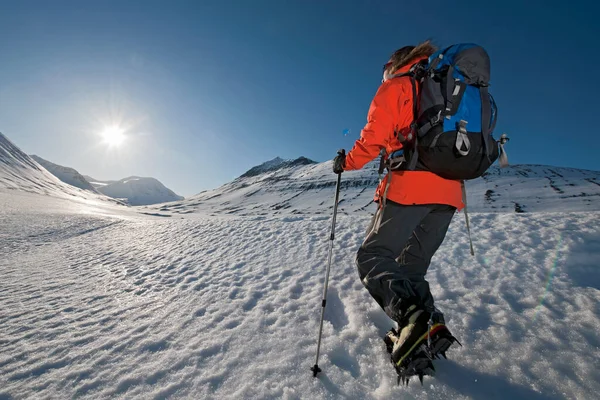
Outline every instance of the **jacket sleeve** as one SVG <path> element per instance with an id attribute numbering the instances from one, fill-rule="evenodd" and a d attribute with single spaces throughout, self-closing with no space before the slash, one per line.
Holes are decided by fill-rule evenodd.
<path id="1" fill-rule="evenodd" d="M 348 152 L 344 169 L 347 170 L 355 170 L 360 169 L 366 164 L 376 158 L 379 154 L 382 148 L 386 147 L 392 136 L 397 120 L 399 97 L 402 94 L 401 85 L 393 84 L 388 80 L 381 85 L 373 99 L 370 106 L 367 118 L 367 123 L 361 132 L 361 137 L 355 143 L 352 149 Z"/>

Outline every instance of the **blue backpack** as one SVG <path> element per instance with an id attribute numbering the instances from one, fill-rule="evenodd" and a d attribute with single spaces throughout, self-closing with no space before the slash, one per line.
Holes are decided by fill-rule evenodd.
<path id="1" fill-rule="evenodd" d="M 413 89 L 413 105 L 414 119 L 408 139 L 410 144 L 405 146 L 403 169 L 431 171 L 444 178 L 462 180 L 473 179 L 482 175 L 499 157 L 502 166 L 508 165 L 503 145 L 507 139 L 504 134 L 498 143 L 492 136 L 497 118 L 497 105 L 488 90 L 490 78 L 490 60 L 488 54 L 482 47 L 475 44 L 456 44 L 435 53 L 428 59 L 414 65 L 409 72 L 394 76 L 410 76 Z M 421 89 L 417 97 L 417 84 Z"/>

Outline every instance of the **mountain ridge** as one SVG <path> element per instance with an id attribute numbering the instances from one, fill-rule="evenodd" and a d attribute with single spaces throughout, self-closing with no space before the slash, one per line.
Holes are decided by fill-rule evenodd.
<path id="1" fill-rule="evenodd" d="M 31 155 L 31 158 L 41 165 L 52 174 L 65 183 L 93 193 L 100 194 L 96 189 L 86 178 L 73 168 L 55 164 L 36 155 Z"/>
<path id="2" fill-rule="evenodd" d="M 259 165 L 253 167 L 240 176 L 239 178 L 246 178 L 259 175 L 266 172 L 276 171 L 276 170 L 302 165 L 306 165 L 317 164 L 317 162 L 307 158 L 308 157 L 301 156 L 291 160 L 285 160 L 279 157 L 273 159 L 265 162 Z"/>
<path id="3" fill-rule="evenodd" d="M 247 173 L 215 189 L 204 191 L 181 202 L 176 202 L 160 208 L 162 212 L 228 214 L 234 215 L 323 214 L 331 213 L 336 176 L 332 171 L 332 161 L 317 163 L 311 160 L 304 165 L 290 163 L 284 164 L 281 159 L 274 159 L 250 169 Z M 600 171 L 532 164 L 518 164 L 503 168 L 494 165 L 480 178 L 466 182 L 469 212 L 499 212 L 594 211 L 600 210 Z M 373 195 L 379 180 L 378 172 L 379 160 L 373 160 L 361 170 L 344 172 L 341 179 L 340 210 L 341 214 L 372 213 L 377 209 L 373 203 Z"/>
<path id="4" fill-rule="evenodd" d="M 132 205 L 147 205 L 181 200 L 185 198 L 177 195 L 154 178 L 131 176 L 118 181 L 110 182 L 104 182 L 101 186 L 94 180 L 91 184 L 86 177 L 74 169 L 56 164 L 35 155 L 29 156 L 9 140 L 5 135 L 0 132 L 0 189 L 16 190 L 43 195 L 64 198 L 76 198 L 84 200 L 98 200 L 111 202 L 121 205 L 125 203 Z"/>
<path id="5" fill-rule="evenodd" d="M 176 194 L 161 183 L 158 179 L 150 177 L 130 176 L 96 188 L 100 192 L 111 197 L 126 200 L 128 204 L 135 206 L 148 205 L 164 203 L 183 200 L 185 198 Z"/>

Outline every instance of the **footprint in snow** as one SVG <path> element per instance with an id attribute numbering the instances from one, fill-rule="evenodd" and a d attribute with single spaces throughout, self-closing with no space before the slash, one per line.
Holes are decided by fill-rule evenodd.
<path id="1" fill-rule="evenodd" d="M 349 323 L 348 316 L 343 303 L 339 296 L 338 291 L 335 287 L 331 287 L 327 295 L 327 304 L 325 310 L 325 320 L 329 321 L 333 326 L 334 330 L 340 331 L 344 329 Z"/>

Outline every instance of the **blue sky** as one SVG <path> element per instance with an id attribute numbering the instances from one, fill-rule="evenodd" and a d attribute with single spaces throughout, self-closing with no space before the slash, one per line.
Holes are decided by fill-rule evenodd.
<path id="1" fill-rule="evenodd" d="M 430 0 L 426 2 L 241 0 L 201 1 L 24 1 L 0 0 L 0 130 L 25 151 L 100 179 L 117 179 L 131 175 L 154 176 L 179 194 L 190 195 L 227 182 L 253 166 L 275 157 L 294 158 L 303 155 L 321 162 L 333 157 L 338 148 L 350 148 L 364 125 L 369 104 L 381 81 L 381 66 L 395 49 L 430 38 L 442 47 L 457 42 L 476 42 L 487 48 L 492 60 L 492 91 L 500 108 L 496 136 L 506 131 L 511 138 L 508 149 L 511 163 L 533 163 L 599 170 L 600 132 L 595 118 L 600 109 L 600 85 L 593 68 L 600 64 L 599 28 L 589 7 L 573 6 L 571 1 L 460 1 L 450 8 L 447 1 Z M 127 128 L 127 139 L 120 147 L 107 147 L 98 135 L 105 125 L 116 122 Z M 342 133 L 345 128 L 352 131 L 346 138 Z"/>

